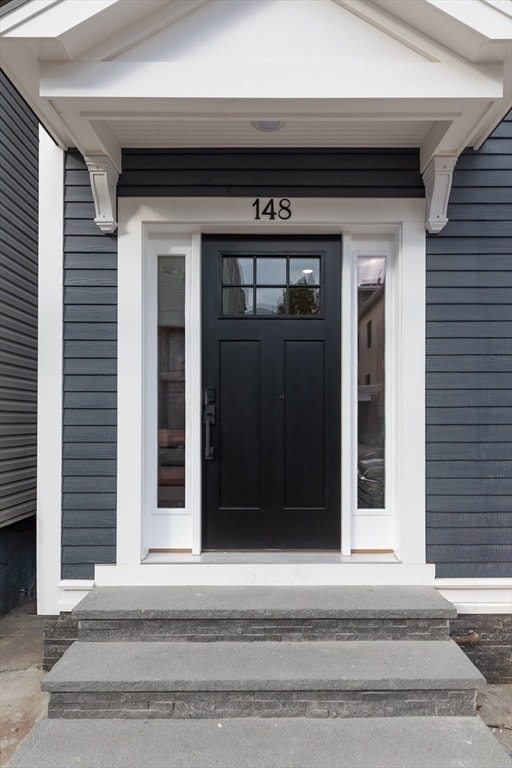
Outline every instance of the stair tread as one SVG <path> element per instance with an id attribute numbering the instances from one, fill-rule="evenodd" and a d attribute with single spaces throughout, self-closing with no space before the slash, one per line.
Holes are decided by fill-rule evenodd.
<path id="1" fill-rule="evenodd" d="M 312 643 L 282 642 L 249 643 L 241 642 L 206 643 L 172 642 L 89 643 L 75 642 L 49 673 L 43 683 L 43 689 L 52 692 L 77 691 L 210 690 L 345 690 L 474 689 L 484 685 L 485 679 L 451 640 L 438 641 L 320 641 Z"/>
<path id="2" fill-rule="evenodd" d="M 73 615 L 80 619 L 93 619 L 234 618 L 378 618 L 455 618 L 456 609 L 439 594 L 435 587 L 421 586 L 298 586 L 171 586 L 134 587 L 96 587 L 73 609 Z"/>
<path id="3" fill-rule="evenodd" d="M 399 717 L 395 718 L 357 718 L 346 720 L 287 719 L 181 720 L 128 721 L 124 720 L 42 720 L 21 745 L 9 764 L 9 768 L 64 768 L 78 764 L 93 768 L 161 768 L 288 768 L 433 768 L 456 766 L 463 768 L 510 768 L 510 758 L 479 717 Z"/>

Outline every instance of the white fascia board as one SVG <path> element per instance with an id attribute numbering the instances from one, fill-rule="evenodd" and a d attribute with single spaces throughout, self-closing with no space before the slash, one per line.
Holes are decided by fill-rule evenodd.
<path id="1" fill-rule="evenodd" d="M 16 4 L 14 1 L 11 11 L 8 6 L 1 9 L 0 32 L 2 35 L 19 27 L 26 22 L 40 14 L 52 6 L 58 4 L 61 0 L 31 0 L 31 3 L 24 0 L 18 0 Z"/>
<path id="2" fill-rule="evenodd" d="M 39 89 L 39 64 L 34 41 L 2 39 L 0 47 L 0 65 L 21 95 L 34 112 L 41 123 L 59 146 L 63 148 L 76 147 L 84 154 L 107 154 L 120 173 L 121 167 L 121 149 L 106 122 L 85 120 L 78 112 L 59 111 L 59 106 L 40 96 Z"/>
<path id="3" fill-rule="evenodd" d="M 150 98 L 285 99 L 301 98 L 310 99 L 395 99 L 403 102 L 409 99 L 496 99 L 502 97 L 502 68 L 498 65 L 469 66 L 462 63 L 456 65 L 430 62 L 410 63 L 405 67 L 400 63 L 383 62 L 378 65 L 362 61 L 316 62 L 293 62 L 293 78 L 275 78 L 275 65 L 271 63 L 240 63 L 235 66 L 229 62 L 196 63 L 192 62 L 139 62 L 112 61 L 89 63 L 47 63 L 41 65 L 41 96 L 48 99 L 81 97 L 107 99 L 117 98 L 146 99 Z"/>
<path id="4" fill-rule="evenodd" d="M 34 46 L 31 42 L 7 39 L 0 39 L 0 65 L 8 77 L 24 99 L 34 112 L 40 122 L 59 145 L 63 148 L 74 145 L 69 130 L 52 104 L 39 96 L 39 64 Z"/>
<path id="5" fill-rule="evenodd" d="M 82 51 L 76 56 L 77 60 L 84 60 L 97 61 L 110 59 L 122 54 L 142 41 L 157 33 L 167 26 L 173 24 L 207 4 L 211 0 L 173 0 L 172 4 L 165 0 L 146 0 L 142 3 L 132 3 L 133 6 L 139 6 L 140 17 L 136 20 L 127 18 L 125 13 L 123 13 L 125 23 L 123 28 L 118 31 L 110 28 L 108 38 L 87 49 L 82 45 Z"/>
<path id="6" fill-rule="evenodd" d="M 512 39 L 512 32 L 510 20 L 510 2 L 506 11 L 505 6 L 497 7 L 495 3 L 484 0 L 414 0 L 414 2 L 401 0 L 372 0 L 371 4 L 362 0 L 337 0 L 337 2 L 354 3 L 356 7 L 360 4 L 374 8 L 378 6 L 392 18 L 401 20 L 421 34 L 429 37 L 447 50 L 469 61 L 495 61 L 502 58 L 505 50 L 504 44 Z"/>
<path id="7" fill-rule="evenodd" d="M 3 36 L 13 36 L 17 38 L 55 38 L 78 26 L 97 14 L 114 5 L 119 5 L 123 0 L 32 0 L 3 18 L 1 30 Z"/>
<path id="8" fill-rule="evenodd" d="M 512 17 L 512 0 L 481 0 L 486 4 Z"/>
<path id="9" fill-rule="evenodd" d="M 5 11 L 0 23 L 1 35 L 7 38 L 34 39 L 40 41 L 59 41 L 70 59 L 100 60 L 120 53 L 165 26 L 192 12 L 210 0 L 154 0 L 141 1 L 127 0 L 33 0 L 10 12 Z"/>
<path id="10" fill-rule="evenodd" d="M 71 28 L 58 37 L 71 60 L 79 60 L 85 55 L 88 59 L 87 52 L 91 50 L 105 43 L 105 36 L 109 39 L 113 37 L 123 37 L 129 35 L 129 30 L 131 26 L 151 15 L 154 10 L 169 5 L 168 0 L 143 0 L 143 2 L 134 2 L 130 0 L 115 0 L 117 1 L 97 14 L 91 16 L 82 23 Z M 100 56 L 94 60 L 102 60 Z"/>
<path id="11" fill-rule="evenodd" d="M 512 6 L 508 4 L 508 11 L 506 5 L 499 6 L 478 0 L 431 0 L 424 0 L 430 5 L 472 30 L 480 36 L 490 40 L 511 39 L 512 35 Z"/>

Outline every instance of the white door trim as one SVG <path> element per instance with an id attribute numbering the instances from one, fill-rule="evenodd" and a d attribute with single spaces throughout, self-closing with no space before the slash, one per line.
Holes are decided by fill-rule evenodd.
<path id="1" fill-rule="evenodd" d="M 200 553 L 200 516 L 199 493 L 201 428 L 200 413 L 200 236 L 207 232 L 258 234 L 339 234 L 345 247 L 384 239 L 396 242 L 396 257 L 392 270 L 389 324 L 396 330 L 390 347 L 393 363 L 388 368 L 390 395 L 396 405 L 391 431 L 394 458 L 398 457 L 390 483 L 395 524 L 395 551 L 402 564 L 425 564 L 424 444 L 425 302 L 425 252 L 424 201 L 405 199 L 292 199 L 292 219 L 272 222 L 254 221 L 253 198 L 121 198 L 119 202 L 118 363 L 118 518 L 117 565 L 138 568 L 152 543 L 143 534 L 142 512 L 147 505 L 142 474 L 147 460 L 144 432 L 146 416 L 143 405 L 148 385 L 145 372 L 151 364 L 147 357 L 150 348 L 145 342 L 145 287 L 149 279 L 145 269 L 148 235 L 157 243 L 174 241 L 188 253 L 190 275 L 187 291 L 190 365 L 187 378 L 190 382 L 187 429 L 188 443 L 195 446 L 189 461 L 193 477 L 187 503 L 192 521 L 188 541 L 193 553 Z M 351 497 L 350 514 L 356 494 L 353 459 L 342 463 L 344 502 Z M 345 392 L 354 390 L 347 371 L 352 370 L 356 347 L 352 339 L 343 346 L 344 380 L 342 387 Z M 343 415 L 351 419 L 354 432 L 354 403 L 344 398 Z M 347 543 L 351 521 L 343 517 L 343 532 Z M 96 566 L 98 578 L 117 566 Z M 347 439 L 343 445 L 344 452 L 350 451 Z M 342 554 L 350 554 L 346 544 Z M 346 312 L 354 313 L 348 304 Z"/>

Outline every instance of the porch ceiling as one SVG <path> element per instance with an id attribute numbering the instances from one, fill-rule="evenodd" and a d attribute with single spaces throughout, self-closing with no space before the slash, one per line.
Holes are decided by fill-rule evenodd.
<path id="1" fill-rule="evenodd" d="M 107 119 L 106 124 L 121 147 L 144 148 L 172 147 L 176 148 L 201 147 L 387 147 L 420 147 L 433 126 L 433 121 L 420 120 L 416 121 L 396 120 L 382 121 L 356 120 L 348 121 L 287 119 L 281 129 L 273 135 L 255 128 L 249 119 L 155 119 L 135 120 L 128 117 L 124 119 Z"/>

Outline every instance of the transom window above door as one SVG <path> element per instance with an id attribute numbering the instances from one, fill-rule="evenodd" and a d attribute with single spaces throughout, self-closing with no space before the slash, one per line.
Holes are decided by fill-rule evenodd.
<path id="1" fill-rule="evenodd" d="M 322 315 L 322 260 L 319 254 L 308 256 L 223 255 L 222 260 L 222 316 L 266 317 L 317 316 Z"/>

